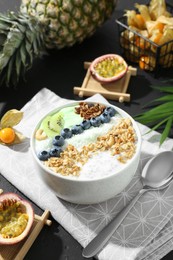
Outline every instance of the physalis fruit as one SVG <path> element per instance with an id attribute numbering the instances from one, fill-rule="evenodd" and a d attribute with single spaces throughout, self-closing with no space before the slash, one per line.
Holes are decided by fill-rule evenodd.
<path id="1" fill-rule="evenodd" d="M 23 112 L 20 111 L 15 109 L 13 109 L 8 111 L 7 111 L 1 119 L 0 122 L 0 142 L 1 144 L 5 144 L 7 145 L 20 143 L 24 138 L 24 136 L 16 130 L 13 127 L 17 125 L 21 120 L 23 117 Z"/>
<path id="2" fill-rule="evenodd" d="M 8 144 L 13 142 L 15 138 L 15 132 L 12 128 L 8 127 L 9 128 L 4 128 L 0 130 L 0 140 L 5 143 Z"/>

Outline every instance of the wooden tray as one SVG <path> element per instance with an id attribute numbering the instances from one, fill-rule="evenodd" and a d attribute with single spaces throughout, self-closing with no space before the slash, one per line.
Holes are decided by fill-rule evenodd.
<path id="1" fill-rule="evenodd" d="M 117 81 L 113 83 L 106 84 L 102 84 L 95 80 L 90 73 L 89 68 L 89 67 L 91 63 L 89 62 L 84 62 L 84 68 L 88 70 L 87 71 L 86 75 L 81 87 L 75 87 L 73 88 L 74 94 L 76 94 L 80 97 L 87 96 L 91 96 L 98 93 L 102 95 L 106 98 L 114 100 L 118 100 L 120 102 L 125 102 L 123 101 L 129 102 L 130 100 L 130 95 L 131 94 L 127 93 L 126 94 L 129 83 L 131 76 L 136 76 L 137 72 L 137 69 L 130 66 L 129 65 L 128 70 L 125 76 Z"/>
<path id="2" fill-rule="evenodd" d="M 49 215 L 49 211 L 47 210 L 45 210 L 41 217 L 35 214 L 34 222 L 30 232 L 26 238 L 20 242 L 14 245 L 0 245 L 0 260 L 22 260 L 25 256 L 29 250 L 35 240 L 39 234 L 44 225 L 51 225 L 52 221 L 48 220 Z M 2 191 L 0 188 L 0 193 L 1 195 Z"/>

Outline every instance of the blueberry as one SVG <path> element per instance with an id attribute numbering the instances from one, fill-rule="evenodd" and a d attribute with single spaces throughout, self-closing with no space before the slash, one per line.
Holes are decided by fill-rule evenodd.
<path id="1" fill-rule="evenodd" d="M 61 136 L 65 139 L 71 138 L 72 136 L 72 132 L 69 128 L 65 128 L 61 130 Z"/>
<path id="2" fill-rule="evenodd" d="M 113 107 L 109 106 L 111 107 L 106 107 L 105 110 L 105 112 L 108 112 L 111 118 L 112 117 L 116 114 L 116 111 Z"/>
<path id="3" fill-rule="evenodd" d="M 42 151 L 38 153 L 38 157 L 41 161 L 45 161 L 49 159 L 47 158 L 51 157 L 49 156 L 49 152 L 45 150 Z"/>
<path id="4" fill-rule="evenodd" d="M 64 137 L 60 135 L 58 135 L 54 137 L 52 142 L 54 146 L 63 146 L 65 141 L 64 142 Z"/>
<path id="5" fill-rule="evenodd" d="M 102 123 L 106 123 L 110 122 L 110 120 L 111 118 L 109 113 L 105 111 L 106 112 L 103 112 L 100 116 L 100 117 Z"/>
<path id="6" fill-rule="evenodd" d="M 84 120 L 81 124 L 82 128 L 85 130 L 89 129 L 91 126 L 90 120 L 86 120 L 88 119 Z"/>
<path id="7" fill-rule="evenodd" d="M 96 118 L 91 118 L 90 121 L 91 125 L 95 127 L 99 127 L 101 125 L 101 121 L 100 117 L 94 117 Z"/>
<path id="8" fill-rule="evenodd" d="M 61 154 L 62 150 L 60 147 L 55 147 L 57 148 L 52 148 L 49 152 L 49 156 L 52 157 L 60 157 L 60 152 Z"/>
<path id="9" fill-rule="evenodd" d="M 72 130 L 72 134 L 76 134 L 74 135 L 78 134 L 81 134 L 84 130 L 81 125 L 76 125 L 74 126 L 73 126 L 71 130 Z"/>

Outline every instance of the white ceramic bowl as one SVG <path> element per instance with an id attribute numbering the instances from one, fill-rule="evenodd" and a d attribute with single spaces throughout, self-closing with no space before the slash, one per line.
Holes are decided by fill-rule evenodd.
<path id="1" fill-rule="evenodd" d="M 132 159 L 129 160 L 121 170 L 117 171 L 113 174 L 104 177 L 91 180 L 92 179 L 86 180 L 78 179 L 71 177 L 66 177 L 61 175 L 54 172 L 44 165 L 38 158 L 35 149 L 35 133 L 44 117 L 53 114 L 60 109 L 65 107 L 74 105 L 78 105 L 78 101 L 69 105 L 59 107 L 43 117 L 38 123 L 33 131 L 31 138 L 31 148 L 35 164 L 36 171 L 44 182 L 58 197 L 63 199 L 69 202 L 80 204 L 90 204 L 99 203 L 107 200 L 114 197 L 114 196 L 123 191 L 124 188 L 129 184 L 133 177 L 137 168 L 139 162 L 141 149 L 141 135 L 137 125 L 133 118 L 120 108 L 113 106 L 122 117 L 127 117 L 131 119 L 134 128 L 137 136 L 136 151 Z"/>

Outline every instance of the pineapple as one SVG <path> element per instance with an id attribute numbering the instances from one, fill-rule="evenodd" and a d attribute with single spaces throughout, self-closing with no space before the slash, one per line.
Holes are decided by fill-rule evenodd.
<path id="1" fill-rule="evenodd" d="M 20 12 L 16 14 L 11 11 L 8 15 L 0 14 L 0 78 L 1 82 L 5 81 L 8 86 L 11 83 L 15 85 L 18 81 L 21 75 L 24 75 L 27 69 L 31 68 L 34 59 L 40 56 L 48 49 L 56 48 L 59 49 L 72 46 L 76 43 L 80 43 L 87 37 L 91 36 L 95 31 L 97 27 L 102 25 L 104 21 L 109 18 L 112 13 L 117 0 L 38 0 L 22 0 L 20 8 Z"/>

